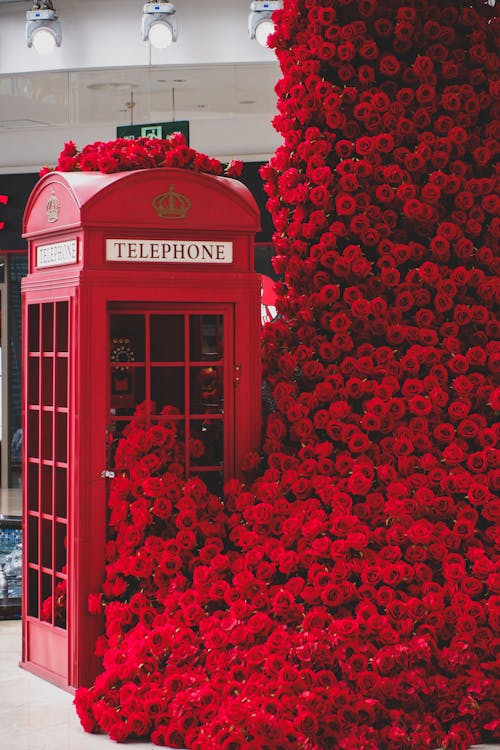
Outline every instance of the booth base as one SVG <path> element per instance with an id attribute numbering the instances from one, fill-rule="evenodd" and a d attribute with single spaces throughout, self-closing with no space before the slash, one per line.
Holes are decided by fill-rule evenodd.
<path id="1" fill-rule="evenodd" d="M 75 690 L 68 683 L 68 661 L 67 657 L 68 637 L 66 632 L 36 620 L 28 618 L 26 622 L 26 634 L 25 643 L 26 653 L 24 659 L 19 663 L 20 667 L 47 681 L 74 694 Z"/>

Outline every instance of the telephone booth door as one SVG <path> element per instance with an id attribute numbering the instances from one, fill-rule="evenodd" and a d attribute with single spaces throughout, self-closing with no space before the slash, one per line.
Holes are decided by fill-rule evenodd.
<path id="1" fill-rule="evenodd" d="M 237 372 L 234 361 L 234 317 L 233 304 L 220 304 L 109 305 L 109 365 L 110 411 L 109 415 L 110 469 L 113 463 L 113 454 L 123 429 L 139 404 L 144 404 L 145 418 L 150 425 L 159 422 L 165 414 L 176 425 L 178 438 L 177 461 L 183 465 L 185 478 L 200 476 L 212 492 L 220 492 L 224 480 L 234 469 L 233 441 L 228 438 L 234 433 L 231 427 L 234 417 L 234 391 Z"/>
<path id="2" fill-rule="evenodd" d="M 69 476 L 72 466 L 69 421 L 72 415 L 70 405 L 70 367 L 71 347 L 70 322 L 73 300 L 69 298 L 55 300 L 51 299 L 27 305 L 25 337 L 27 353 L 27 366 L 23 375 L 25 386 L 24 444 L 25 458 L 25 485 L 26 509 L 23 517 L 25 546 L 26 572 L 24 584 L 25 626 L 29 634 L 29 658 L 36 673 L 39 664 L 56 683 L 61 679 L 67 679 L 68 671 L 67 651 L 68 647 L 66 610 L 68 510 L 69 506 Z M 50 648 L 49 643 L 58 642 L 59 648 Z"/>

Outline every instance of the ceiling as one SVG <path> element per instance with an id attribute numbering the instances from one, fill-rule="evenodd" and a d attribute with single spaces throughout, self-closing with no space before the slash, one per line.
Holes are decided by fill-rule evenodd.
<path id="1" fill-rule="evenodd" d="M 177 42 L 165 50 L 156 50 L 142 40 L 139 23 L 142 4 L 139 0 L 122 0 L 110 3 L 99 0 L 56 0 L 63 27 L 63 43 L 52 55 L 42 56 L 27 48 L 24 38 L 26 0 L 0 0 L 0 173 L 35 171 L 45 164 L 54 164 L 64 143 L 73 139 L 79 147 L 97 140 L 110 140 L 116 137 L 116 127 L 121 125 L 146 124 L 184 120 L 189 121 L 190 141 L 193 148 L 225 161 L 228 157 L 262 161 L 274 152 L 281 140 L 271 124 L 276 112 L 275 86 L 281 74 L 274 52 L 249 39 L 247 29 L 249 0 L 216 0 L 211 4 L 201 0 L 178 3 L 180 32 Z"/>
<path id="2" fill-rule="evenodd" d="M 251 115 L 267 115 L 271 120 L 277 110 L 274 86 L 278 78 L 278 67 L 275 62 L 265 63 L 231 64 L 195 66 L 136 67 L 116 69 L 72 71 L 28 72 L 0 76 L 0 131 L 67 125 L 83 125 L 101 123 L 116 125 L 177 120 L 236 118 Z"/>

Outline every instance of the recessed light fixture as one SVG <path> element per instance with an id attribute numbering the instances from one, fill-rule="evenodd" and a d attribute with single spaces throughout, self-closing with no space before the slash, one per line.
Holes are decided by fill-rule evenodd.
<path id="1" fill-rule="evenodd" d="M 138 85 L 136 84 L 121 82 L 98 82 L 86 85 L 89 90 L 100 91 L 129 91 L 138 88 Z"/>
<path id="2" fill-rule="evenodd" d="M 175 84 L 181 83 L 185 83 L 187 79 L 177 78 L 179 79 L 173 79 L 171 80 L 162 78 L 160 79 L 156 79 L 158 84 L 159 83 L 177 83 Z"/>

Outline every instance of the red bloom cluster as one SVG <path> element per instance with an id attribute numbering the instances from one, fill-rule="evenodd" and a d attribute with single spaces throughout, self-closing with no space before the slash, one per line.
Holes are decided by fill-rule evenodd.
<path id="1" fill-rule="evenodd" d="M 441 747 L 458 750 L 499 735 L 497 660 L 500 618 L 498 412 L 500 408 L 498 296 L 498 180 L 493 163 L 499 149 L 499 61 L 493 45 L 498 28 L 493 9 L 478 0 L 464 4 L 443 0 L 285 0 L 273 41 L 283 71 L 275 125 L 285 140 L 263 172 L 274 222 L 279 317 L 264 329 L 264 371 L 274 404 L 264 430 L 263 467 L 251 485 L 235 479 L 226 483 L 224 503 L 209 494 L 199 479 L 181 482 L 173 425 L 132 424 L 117 454 L 118 476 L 110 496 L 111 530 L 104 596 L 107 633 L 98 644 L 105 668 L 93 687 L 77 692 L 76 707 L 86 730 L 104 729 L 116 740 L 148 736 L 157 744 L 201 750 L 421 750 Z"/>
<path id="2" fill-rule="evenodd" d="M 64 172 L 79 171 L 97 171 L 108 173 L 163 167 L 185 168 L 198 172 L 231 177 L 237 177 L 241 174 L 242 162 L 234 159 L 225 167 L 219 160 L 210 157 L 187 146 L 184 135 L 178 132 L 166 139 L 148 138 L 129 139 L 121 138 L 107 142 L 100 141 L 87 145 L 80 151 L 72 141 L 67 142 L 59 156 L 55 170 Z M 40 172 L 41 176 L 53 170 L 45 166 Z"/>
<path id="3" fill-rule="evenodd" d="M 57 583 L 54 593 L 54 597 L 50 596 L 43 600 L 40 613 L 40 620 L 51 623 L 59 627 L 66 628 L 67 587 L 66 580 L 62 580 Z M 66 573 L 65 566 L 62 573 Z"/>

